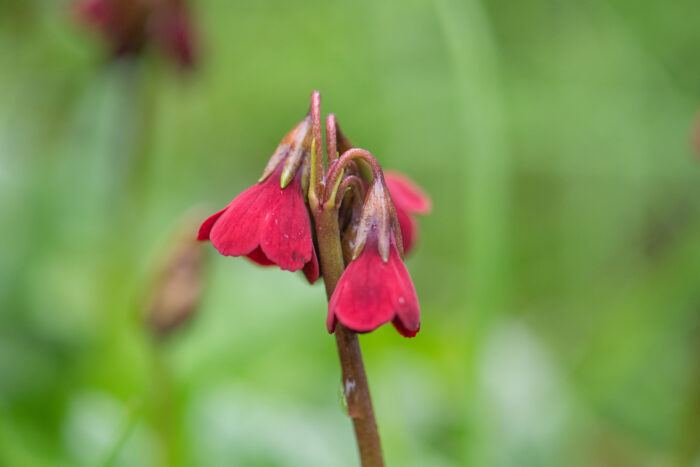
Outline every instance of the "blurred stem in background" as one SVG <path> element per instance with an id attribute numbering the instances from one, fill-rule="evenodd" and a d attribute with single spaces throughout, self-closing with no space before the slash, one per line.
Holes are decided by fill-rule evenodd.
<path id="1" fill-rule="evenodd" d="M 152 418 L 153 424 L 163 444 L 164 466 L 181 465 L 182 458 L 180 448 L 183 444 L 180 427 L 181 426 L 179 408 L 176 397 L 172 373 L 167 356 L 167 342 L 161 339 L 153 339 L 151 343 L 151 378 L 149 395 L 151 402 Z"/>
<path id="2" fill-rule="evenodd" d="M 130 57 L 110 62 L 110 70 L 117 79 L 118 96 L 120 100 L 116 108 L 117 116 L 113 131 L 112 145 L 116 150 L 110 151 L 112 158 L 107 167 L 111 169 L 111 175 L 105 178 L 113 181 L 106 198 L 106 205 L 102 208 L 111 214 L 105 217 L 106 226 L 105 241 L 117 260 L 108 262 L 104 284 L 123 284 L 124 289 L 114 287 L 109 290 L 120 297 L 106 296 L 106 304 L 109 309 L 115 304 L 123 303 L 123 307 L 116 307 L 115 310 L 127 311 L 130 304 L 124 301 L 125 290 L 133 290 L 138 286 L 134 272 L 140 264 L 140 256 L 144 250 L 145 224 L 148 208 L 146 197 L 150 152 L 154 129 L 155 86 L 150 86 L 151 77 L 146 62 Z M 123 324 L 122 316 L 117 315 L 113 317 Z"/>
<path id="3" fill-rule="evenodd" d="M 105 283 L 122 285 L 111 290 L 120 297 L 107 296 L 106 308 L 113 308 L 116 314 L 112 317 L 119 326 L 131 326 L 133 317 L 133 293 L 143 289 L 141 269 L 141 254 L 150 248 L 145 247 L 147 236 L 143 219 L 147 219 L 149 214 L 148 192 L 151 176 L 149 168 L 156 122 L 155 109 L 157 96 L 154 73 L 148 62 L 138 57 L 127 57 L 109 62 L 110 70 L 117 80 L 119 102 L 116 108 L 117 115 L 112 143 L 115 150 L 110 164 L 112 185 L 107 196 L 105 209 L 114 214 L 105 218 L 111 227 L 107 231 L 109 248 L 120 260 L 110 262 Z M 180 324 L 185 322 L 197 304 L 186 304 L 187 312 L 176 309 L 182 300 L 193 302 L 198 301 L 200 284 L 196 283 L 204 260 L 203 252 L 191 234 L 197 229 L 192 224 L 192 219 L 188 219 L 185 227 L 178 226 L 180 238 L 173 242 L 172 251 L 166 252 L 155 279 L 151 281 L 145 309 L 138 307 L 138 329 L 148 326 L 152 339 L 145 343 L 149 360 L 147 385 L 138 397 L 146 397 L 148 410 L 131 410 L 125 427 L 119 435 L 104 462 L 105 466 L 112 465 L 132 432 L 136 422 L 143 415 L 152 423 L 162 442 L 165 465 L 175 465 L 179 457 L 179 433 L 178 412 L 167 355 L 166 336 Z M 185 279 L 176 284 L 179 271 L 184 271 Z M 194 300 L 187 294 L 192 288 L 197 289 Z M 184 228 L 188 228 L 187 243 L 183 232 Z"/>
<path id="4" fill-rule="evenodd" d="M 453 67 L 461 133 L 458 140 L 464 144 L 455 150 L 461 170 L 462 202 L 464 208 L 466 249 L 463 264 L 467 265 L 467 294 L 464 298 L 465 310 L 463 355 L 467 361 L 455 362 L 462 366 L 457 372 L 466 372 L 463 382 L 468 404 L 475 404 L 475 373 L 480 349 L 497 316 L 507 304 L 508 292 L 508 239 L 510 207 L 510 164 L 499 75 L 498 52 L 487 13 L 479 0 L 436 0 L 435 4 Z M 474 452 L 479 441 L 470 438 L 464 445 L 466 459 L 478 459 L 479 455 Z M 469 406 L 466 421 L 468 425 L 472 422 L 475 406 Z"/>
<path id="5" fill-rule="evenodd" d="M 141 214 L 139 207 L 143 205 L 145 200 L 150 171 L 150 159 L 155 127 L 156 88 L 155 73 L 150 72 L 148 63 L 137 59 L 125 59 L 124 67 L 123 94 L 124 105 L 122 109 L 123 113 L 119 120 L 117 140 L 123 152 L 115 162 L 120 186 L 118 191 L 123 195 L 126 211 L 139 218 Z M 138 221 L 133 224 L 138 226 Z"/>
<path id="6" fill-rule="evenodd" d="M 142 402 L 139 400 L 134 400 L 129 405 L 128 412 L 123 425 L 101 464 L 102 467 L 110 467 L 114 465 L 125 443 L 126 443 L 138 422 L 141 416 L 142 408 Z"/>
<path id="7" fill-rule="evenodd" d="M 151 402 L 153 423 L 164 445 L 165 465 L 180 465 L 182 461 L 183 436 L 181 432 L 180 409 L 168 355 L 170 339 L 173 335 L 191 322 L 198 310 L 204 287 L 208 263 L 205 249 L 206 245 L 198 241 L 193 234 L 199 226 L 202 214 L 195 209 L 180 222 L 154 270 L 147 287 L 145 300 L 138 317 L 147 333 L 151 361 L 149 398 Z"/>
<path id="8" fill-rule="evenodd" d="M 687 399 L 682 417 L 678 447 L 677 464 L 678 467 L 691 467 L 698 464 L 696 462 L 700 453 L 700 312 L 700 307 L 696 305 L 696 316 L 695 325 L 690 334 L 690 338 L 693 344 L 689 347 L 693 350 L 690 360 L 691 366 L 690 371 L 689 386 L 687 392 Z"/>

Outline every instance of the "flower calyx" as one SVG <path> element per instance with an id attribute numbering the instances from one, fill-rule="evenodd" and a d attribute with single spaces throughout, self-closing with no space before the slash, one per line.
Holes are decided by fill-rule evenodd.
<path id="1" fill-rule="evenodd" d="M 377 247 L 381 257 L 385 263 L 389 261 L 391 239 L 392 235 L 396 238 L 400 255 L 403 257 L 403 249 L 401 239 L 401 231 L 389 191 L 385 183 L 383 174 L 374 179 L 366 196 L 359 221 L 352 257 L 353 260 L 357 259 L 367 242 L 369 236 L 376 236 Z"/>
<path id="2" fill-rule="evenodd" d="M 282 140 L 268 162 L 261 176 L 258 181 L 263 182 L 283 163 L 280 179 L 280 186 L 283 190 L 292 182 L 299 169 L 310 156 L 312 148 L 311 116 L 307 115 L 304 119 L 297 124 Z"/>

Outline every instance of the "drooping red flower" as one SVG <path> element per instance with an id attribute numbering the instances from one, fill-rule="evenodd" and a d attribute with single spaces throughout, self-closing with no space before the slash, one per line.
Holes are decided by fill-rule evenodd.
<path id="1" fill-rule="evenodd" d="M 219 253 L 226 256 L 244 256 L 261 265 L 276 265 L 285 270 L 294 271 L 302 269 L 310 284 L 319 278 L 319 267 L 313 243 L 310 217 L 305 204 L 302 180 L 304 169 L 303 161 L 309 157 L 311 133 L 311 123 L 307 116 L 282 141 L 267 166 L 260 181 L 240 194 L 225 208 L 206 219 L 199 229 L 198 240 L 210 240 Z"/>
<path id="2" fill-rule="evenodd" d="M 160 0 L 156 1 L 140 0 L 77 0 L 77 11 L 80 19 L 89 26 L 98 31 L 103 35 L 115 57 L 139 54 L 149 43 L 153 43 L 182 67 L 191 67 L 195 62 L 194 45 L 194 37 L 191 16 L 184 0 Z"/>
<path id="3" fill-rule="evenodd" d="M 374 180 L 366 198 L 359 226 L 352 260 L 341 277 L 329 302 L 329 311 L 327 319 L 327 330 L 332 333 L 335 329 L 337 322 L 356 332 L 369 332 L 386 323 L 391 321 L 401 335 L 412 338 L 420 330 L 420 310 L 414 286 L 402 259 L 401 248 L 396 239 L 401 236 L 398 223 L 385 183 L 379 177 Z"/>
<path id="4" fill-rule="evenodd" d="M 176 62 L 185 67 L 190 67 L 194 65 L 195 61 L 195 38 L 193 32 L 192 17 L 184 7 L 181 1 L 177 2 L 173 2 L 171 7 L 161 9 L 154 17 L 150 32 L 153 36 L 154 42 L 158 44 L 163 52 Z"/>
<path id="5" fill-rule="evenodd" d="M 404 254 L 408 254 L 415 244 L 418 236 L 418 224 L 414 214 L 425 215 L 431 212 L 432 206 L 430 198 L 418 185 L 405 175 L 395 172 L 385 172 L 386 183 L 392 198 L 400 227 L 402 236 Z"/>

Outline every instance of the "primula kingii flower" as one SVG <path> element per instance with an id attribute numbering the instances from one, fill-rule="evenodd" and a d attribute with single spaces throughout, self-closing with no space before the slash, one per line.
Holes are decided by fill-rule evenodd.
<path id="1" fill-rule="evenodd" d="M 360 221 L 353 254 L 353 258 L 342 275 L 330 300 L 327 322 L 328 331 L 333 332 L 338 321 L 351 330 L 358 332 L 369 332 L 386 323 L 391 321 L 399 332 L 406 337 L 414 337 L 420 328 L 420 315 L 419 306 L 414 286 L 402 259 L 401 232 L 388 189 L 381 175 L 375 177 L 367 194 Z"/>
<path id="2" fill-rule="evenodd" d="M 385 172 L 387 186 L 390 192 L 400 226 L 403 243 L 404 254 L 408 254 L 415 244 L 418 236 L 418 224 L 413 214 L 418 214 L 422 215 L 429 214 L 432 208 L 432 204 L 427 194 L 416 184 L 408 177 L 399 172 Z"/>
<path id="3" fill-rule="evenodd" d="M 113 56 L 135 55 L 140 54 L 149 43 L 153 43 L 183 68 L 194 65 L 194 37 L 190 14 L 184 0 L 160 0 L 156 1 L 140 0 L 77 0 L 78 15 L 82 21 L 102 34 L 110 47 Z"/>
<path id="4" fill-rule="evenodd" d="M 308 116 L 291 131 L 284 138 L 271 158 L 259 182 L 238 195 L 227 207 L 206 219 L 199 229 L 198 240 L 210 240 L 219 253 L 228 256 L 245 256 L 259 264 L 266 265 L 275 264 L 284 270 L 294 271 L 302 269 L 310 284 L 319 278 L 319 268 L 312 237 L 310 217 L 305 204 L 303 180 L 311 144 L 311 121 Z"/>

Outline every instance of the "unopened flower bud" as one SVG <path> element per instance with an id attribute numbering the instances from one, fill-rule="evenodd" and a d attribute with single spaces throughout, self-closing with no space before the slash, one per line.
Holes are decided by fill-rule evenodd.
<path id="1" fill-rule="evenodd" d="M 192 237 L 193 222 L 190 218 L 173 243 L 156 275 L 155 279 L 149 293 L 145 309 L 146 313 L 147 325 L 156 336 L 164 337 L 191 319 L 196 312 L 199 305 L 202 292 L 207 262 L 206 252 L 204 246 Z"/>

